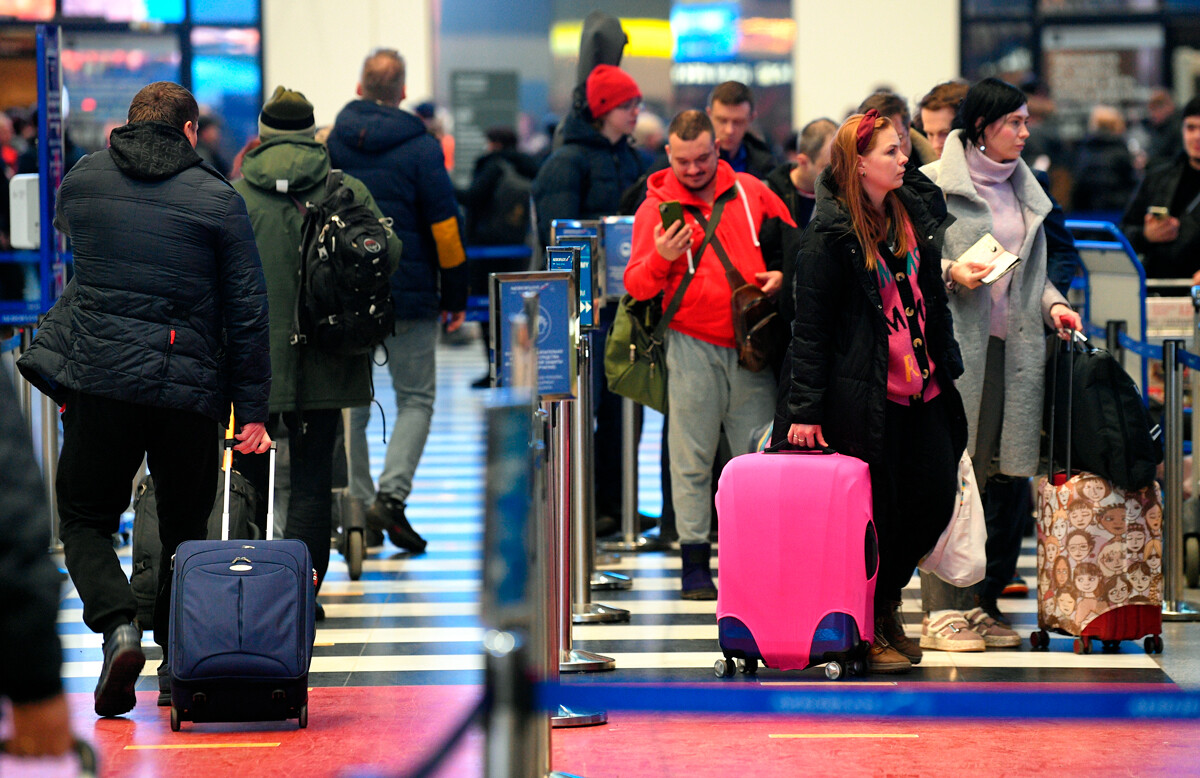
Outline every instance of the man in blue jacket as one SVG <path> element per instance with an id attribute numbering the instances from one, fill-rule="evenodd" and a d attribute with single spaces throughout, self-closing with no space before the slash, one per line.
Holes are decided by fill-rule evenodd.
<path id="1" fill-rule="evenodd" d="M 344 106 L 327 141 L 333 166 L 365 183 L 383 214 L 393 220 L 392 227 L 404 247 L 399 267 L 391 278 L 396 307 L 396 332 L 384 342 L 396 397 L 396 418 L 376 496 L 370 478 L 365 433 L 370 407 L 353 410 L 351 493 L 367 501 L 374 499 L 367 518 L 375 529 L 386 529 L 394 545 L 421 553 L 427 544 L 411 527 L 405 515 L 405 505 L 431 424 L 436 386 L 436 346 L 439 318 L 446 320 L 448 333 L 458 330 L 465 318 L 468 278 L 454 189 L 445 167 L 441 146 L 427 131 L 422 119 L 398 108 L 405 96 L 405 62 L 396 50 L 380 49 L 366 57 L 357 89 L 360 98 Z"/>
<path id="2" fill-rule="evenodd" d="M 24 376 L 62 407 L 63 439 L 56 484 L 66 567 L 82 601 L 85 624 L 104 636 L 104 662 L 95 692 L 95 711 L 102 716 L 119 716 L 135 707 L 134 686 L 145 663 L 136 601 L 111 542 L 130 497 L 130 485 L 145 455 L 155 482 L 162 544 L 159 593 L 154 614 L 154 640 L 166 650 L 172 557 L 180 541 L 204 538 L 217 489 L 218 427 L 228 419 L 231 400 L 239 425 L 237 451 L 262 453 L 271 447 L 265 428 L 270 388 L 269 336 L 265 282 L 245 204 L 229 183 L 196 154 L 198 109 L 194 96 L 177 84 L 158 81 L 143 88 L 130 103 L 127 124 L 112 131 L 109 148 L 85 157 L 62 179 L 54 225 L 73 240 L 75 276 L 18 364 Z"/>

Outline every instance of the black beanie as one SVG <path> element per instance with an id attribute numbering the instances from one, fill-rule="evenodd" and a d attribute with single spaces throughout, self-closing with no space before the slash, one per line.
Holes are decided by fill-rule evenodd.
<path id="1" fill-rule="evenodd" d="M 289 90 L 279 85 L 262 109 L 259 119 L 259 133 L 264 140 L 273 136 L 286 133 L 304 133 L 311 136 L 315 133 L 315 121 L 312 104 L 299 92 Z"/>

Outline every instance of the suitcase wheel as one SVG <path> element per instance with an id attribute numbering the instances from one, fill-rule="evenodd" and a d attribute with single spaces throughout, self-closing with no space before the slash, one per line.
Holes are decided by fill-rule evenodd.
<path id="1" fill-rule="evenodd" d="M 1074 641 L 1074 652 L 1077 654 L 1092 654 L 1092 639 L 1088 636 L 1081 636 Z"/>
<path id="2" fill-rule="evenodd" d="M 1160 635 L 1146 636 L 1143 644 L 1145 652 L 1148 654 L 1161 654 L 1163 651 L 1163 641 Z"/>
<path id="3" fill-rule="evenodd" d="M 743 674 L 750 675 L 756 675 L 758 670 L 758 660 L 754 658 L 746 659 L 740 658 L 736 660 L 737 667 Z"/>
<path id="4" fill-rule="evenodd" d="M 866 675 L 866 665 L 864 661 L 856 658 L 851 664 L 850 669 L 852 675 L 861 677 Z"/>
<path id="5" fill-rule="evenodd" d="M 1035 632 L 1031 633 L 1030 638 L 1031 647 L 1036 651 L 1049 651 L 1049 634 L 1044 630 L 1040 630 Z"/>
<path id="6" fill-rule="evenodd" d="M 307 728 L 308 722 L 308 711 L 307 704 L 301 706 L 298 718 L 298 725 L 301 730 Z"/>
<path id="7" fill-rule="evenodd" d="M 726 678 L 734 676 L 736 672 L 736 663 L 730 658 L 718 659 L 714 664 L 714 673 L 717 678 Z"/>
<path id="8" fill-rule="evenodd" d="M 172 705 L 170 715 L 170 727 L 173 732 L 179 732 L 181 728 L 181 721 L 178 709 Z"/>
<path id="9" fill-rule="evenodd" d="M 357 581 L 361 577 L 365 552 L 365 543 L 364 530 L 360 528 L 344 529 L 345 545 L 344 554 L 348 569 L 349 578 L 353 581 Z"/>
<path id="10" fill-rule="evenodd" d="M 835 681 L 840 679 L 843 675 L 843 667 L 841 663 L 835 660 L 830 662 L 825 665 L 825 675 L 828 680 Z"/>

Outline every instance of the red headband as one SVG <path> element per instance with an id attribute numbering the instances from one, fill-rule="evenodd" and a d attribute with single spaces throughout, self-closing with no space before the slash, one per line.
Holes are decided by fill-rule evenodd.
<path id="1" fill-rule="evenodd" d="M 869 109 L 862 117 L 859 122 L 856 132 L 856 147 L 858 154 L 863 155 L 867 149 L 874 131 L 875 120 L 880 116 L 879 112 L 875 109 Z"/>

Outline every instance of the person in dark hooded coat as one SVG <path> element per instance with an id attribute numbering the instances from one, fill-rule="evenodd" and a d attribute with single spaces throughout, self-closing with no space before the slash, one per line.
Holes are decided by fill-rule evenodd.
<path id="1" fill-rule="evenodd" d="M 75 276 L 17 365 L 28 380 L 62 407 L 63 439 L 56 484 L 66 567 L 82 599 L 84 623 L 104 637 L 104 660 L 95 694 L 95 710 L 99 716 L 119 716 L 135 707 L 134 687 L 145 662 L 136 600 L 114 550 L 111 539 L 129 502 L 130 485 L 145 455 L 155 483 L 162 553 L 153 628 L 156 643 L 167 649 L 172 556 L 181 541 L 204 538 L 218 483 L 218 428 L 227 421 L 232 400 L 241 453 L 264 453 L 271 445 L 266 430 L 270 376 L 267 290 L 245 202 L 222 176 L 196 154 L 198 107 L 191 93 L 177 84 L 158 81 L 142 89 L 130 104 L 127 124 L 112 131 L 109 148 L 86 156 L 62 179 L 54 225 L 73 241 Z"/>
<path id="2" fill-rule="evenodd" d="M 921 660 L 921 648 L 905 637 L 898 615 L 902 591 L 917 563 L 933 546 L 949 522 L 958 487 L 958 466 L 966 441 L 966 420 L 954 380 L 963 371 L 943 283 L 938 235 L 945 225 L 945 205 L 938 191 L 919 171 L 907 170 L 899 138 L 890 121 L 873 110 L 847 118 L 835 137 L 830 170 L 819 179 L 816 210 L 802 240 L 797 269 L 792 372 L 786 384 L 786 441 L 802 448 L 831 446 L 840 453 L 862 459 L 870 466 L 875 525 L 879 544 L 879 568 L 875 594 L 875 637 L 867 662 L 873 672 L 905 672 Z"/>

